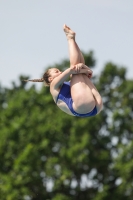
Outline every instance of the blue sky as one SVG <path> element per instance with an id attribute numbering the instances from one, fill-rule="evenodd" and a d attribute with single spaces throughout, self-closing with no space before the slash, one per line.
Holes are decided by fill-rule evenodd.
<path id="1" fill-rule="evenodd" d="M 94 51 L 94 55 L 97 61 L 94 73 L 98 74 L 104 66 L 106 62 L 111 61 L 119 66 L 123 66 L 127 68 L 127 74 L 128 78 L 133 78 L 133 69 L 132 65 L 133 55 L 133 0 L 22 0 L 0 0 L 0 76 L 0 82 L 3 86 L 10 87 L 12 81 L 17 81 L 19 75 L 28 75 L 32 78 L 40 78 L 48 65 L 52 65 L 59 62 L 65 58 L 68 58 L 68 48 L 66 39 L 62 29 L 64 22 L 76 32 L 76 39 L 79 46 L 85 52 L 92 50 Z"/>

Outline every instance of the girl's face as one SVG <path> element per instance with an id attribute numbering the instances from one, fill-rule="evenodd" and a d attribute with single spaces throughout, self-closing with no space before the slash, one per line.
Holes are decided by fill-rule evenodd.
<path id="1" fill-rule="evenodd" d="M 50 76 L 51 81 L 56 77 L 60 75 L 62 73 L 59 69 L 55 68 L 51 68 L 53 69 L 50 69 L 50 74 L 49 72 Z"/>

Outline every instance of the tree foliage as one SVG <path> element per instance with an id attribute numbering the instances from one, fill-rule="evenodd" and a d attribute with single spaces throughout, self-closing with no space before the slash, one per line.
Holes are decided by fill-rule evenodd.
<path id="1" fill-rule="evenodd" d="M 99 115 L 89 118 L 79 118 L 70 116 L 64 113 L 55 105 L 47 87 L 37 90 L 34 84 L 28 83 L 31 87 L 27 87 L 27 83 L 20 81 L 26 77 L 21 76 L 19 85 L 13 84 L 11 89 L 0 87 L 0 180 L 0 199 L 3 200 L 31 200 L 84 200 L 109 200 L 107 199 L 131 200 L 133 196 L 133 142 L 132 143 L 133 135 L 133 81 L 126 78 L 126 69 L 118 66 L 112 63 L 107 63 L 98 76 L 93 78 L 93 81 L 102 95 L 104 104 L 103 110 Z M 95 63 L 93 52 L 84 54 L 87 65 L 94 67 Z M 69 60 L 64 60 L 59 63 L 48 67 L 57 67 L 63 70 L 69 66 Z"/>

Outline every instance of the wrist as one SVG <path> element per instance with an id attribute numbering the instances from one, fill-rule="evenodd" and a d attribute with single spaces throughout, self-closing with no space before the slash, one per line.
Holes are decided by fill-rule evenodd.
<path id="1" fill-rule="evenodd" d="M 73 73 L 73 69 L 71 67 L 67 69 L 68 71 L 68 75 L 71 75 Z"/>

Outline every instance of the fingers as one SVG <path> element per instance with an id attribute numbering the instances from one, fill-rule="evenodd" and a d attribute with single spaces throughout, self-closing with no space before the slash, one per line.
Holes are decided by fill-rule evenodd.
<path id="1" fill-rule="evenodd" d="M 93 73 L 93 72 L 89 67 L 84 64 L 82 64 L 82 68 L 88 70 Z"/>
<path id="2" fill-rule="evenodd" d="M 80 63 L 74 66 L 75 67 L 75 71 L 76 73 L 80 73 L 80 70 L 84 68 L 83 67 L 82 63 Z"/>
<path id="3" fill-rule="evenodd" d="M 75 66 L 75 71 L 76 73 L 80 73 L 80 69 L 82 68 L 78 65 Z"/>
<path id="4" fill-rule="evenodd" d="M 89 71 L 93 73 L 93 72 L 89 67 L 85 65 L 85 68 L 89 70 Z"/>

